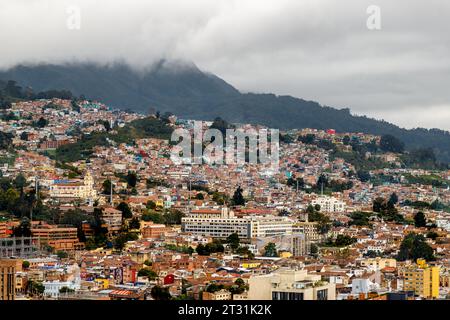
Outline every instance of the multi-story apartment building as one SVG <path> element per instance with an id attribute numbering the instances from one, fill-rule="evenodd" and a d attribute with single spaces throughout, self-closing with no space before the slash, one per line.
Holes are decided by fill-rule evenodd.
<path id="1" fill-rule="evenodd" d="M 318 205 L 320 206 L 320 211 L 323 212 L 330 212 L 328 213 L 337 212 L 344 212 L 346 208 L 346 206 L 345 202 L 339 200 L 333 197 L 325 197 L 323 196 L 313 200 L 312 201 L 311 203 L 313 206 Z"/>
<path id="2" fill-rule="evenodd" d="M 335 285 L 321 280 L 320 274 L 308 274 L 308 270 L 301 270 L 281 268 L 267 275 L 255 276 L 250 277 L 249 282 L 249 289 L 247 297 L 248 300 L 336 300 L 336 290 Z"/>
<path id="3" fill-rule="evenodd" d="M 7 223 L 5 222 L 0 221 L 0 238 L 6 238 L 8 236 L 7 231 Z"/>
<path id="4" fill-rule="evenodd" d="M 0 238 L 0 258 L 8 258 L 12 257 L 23 258 L 28 258 L 33 257 L 39 254 L 39 247 L 40 249 L 39 239 L 34 237 L 12 237 L 10 238 Z"/>
<path id="5" fill-rule="evenodd" d="M 371 269 L 375 271 L 381 270 L 387 267 L 396 268 L 397 266 L 397 262 L 395 259 L 389 258 L 385 258 L 378 257 L 374 258 L 371 258 L 365 259 L 360 262 L 361 266 L 370 268 Z"/>
<path id="6" fill-rule="evenodd" d="M 0 300 L 15 300 L 15 287 L 16 279 L 15 281 L 16 264 L 16 260 L 10 259 L 2 259 L 0 262 Z"/>
<path id="7" fill-rule="evenodd" d="M 237 233 L 241 239 L 249 239 L 257 237 L 268 237 L 272 236 L 292 234 L 292 227 L 294 222 L 290 219 L 286 217 L 270 216 L 245 216 L 240 218 L 236 217 L 232 211 L 225 207 L 220 210 L 194 210 L 185 217 L 182 218 L 182 231 L 207 237 L 220 238 L 225 238 L 233 233 Z"/>
<path id="8" fill-rule="evenodd" d="M 40 244 L 46 244 L 52 247 L 56 250 L 62 250 L 66 251 L 79 250 L 84 248 L 84 244 L 80 243 L 77 234 L 77 228 L 71 227 L 59 227 L 54 225 L 44 224 L 39 224 L 34 226 L 31 230 L 33 237 L 39 239 Z"/>
<path id="9" fill-rule="evenodd" d="M 104 222 L 105 223 L 109 233 L 116 233 L 121 230 L 122 224 L 122 213 L 121 211 L 111 207 L 107 207 L 103 209 L 101 217 Z"/>
<path id="10" fill-rule="evenodd" d="M 406 291 L 414 291 L 416 295 L 425 298 L 431 299 L 439 297 L 440 273 L 440 268 L 437 266 L 429 266 L 424 259 L 418 259 L 416 264 L 410 265 L 405 267 L 402 273 L 404 280 L 403 289 Z"/>
<path id="11" fill-rule="evenodd" d="M 293 226 L 293 233 L 298 234 L 304 234 L 309 241 L 317 241 L 321 239 L 322 237 L 318 230 L 318 223 L 316 222 L 296 222 Z"/>

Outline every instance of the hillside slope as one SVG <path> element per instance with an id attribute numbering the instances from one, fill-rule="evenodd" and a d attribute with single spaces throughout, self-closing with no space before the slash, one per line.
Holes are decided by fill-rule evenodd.
<path id="1" fill-rule="evenodd" d="M 405 142 L 407 149 L 426 147 L 432 147 L 441 161 L 450 162 L 450 136 L 448 132 L 436 129 L 421 129 L 407 130 L 386 122 L 365 117 L 353 116 L 348 109 L 338 109 L 322 106 L 316 102 L 307 101 L 289 96 L 278 96 L 271 94 L 243 94 L 223 80 L 214 75 L 203 72 L 194 65 L 178 65 L 174 67 L 161 62 L 150 70 L 137 72 L 122 64 L 107 66 L 86 64 L 20 66 L 4 71 L 0 71 L 0 80 L 15 80 L 23 86 L 30 86 L 35 92 L 56 89 L 70 90 L 75 96 L 84 95 L 88 98 L 100 100 L 114 107 L 144 112 L 159 110 L 163 112 L 168 111 L 185 118 L 209 120 L 219 116 L 230 122 L 239 122 L 258 123 L 279 129 L 312 128 L 322 129 L 333 128 L 340 132 L 364 132 L 374 134 L 392 134 Z"/>

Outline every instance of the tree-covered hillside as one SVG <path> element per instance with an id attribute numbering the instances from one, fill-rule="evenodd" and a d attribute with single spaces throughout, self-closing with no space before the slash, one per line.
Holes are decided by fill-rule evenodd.
<path id="1" fill-rule="evenodd" d="M 114 107 L 133 110 L 146 113 L 158 110 L 162 112 L 170 111 L 180 117 L 203 120 L 212 120 L 218 116 L 230 122 L 247 123 L 260 123 L 271 127 L 283 129 L 299 128 L 334 129 L 339 132 L 362 132 L 380 135 L 391 134 L 404 142 L 407 150 L 422 148 L 432 148 L 440 161 L 450 162 L 450 136 L 448 132 L 436 129 L 419 129 L 407 130 L 386 122 L 359 116 L 352 115 L 348 109 L 338 109 L 322 106 L 316 102 L 303 100 L 289 96 L 278 96 L 271 94 L 243 94 L 218 77 L 201 71 L 194 65 L 172 67 L 163 61 L 151 69 L 136 71 L 123 64 L 104 66 L 85 64 L 18 66 L 0 73 L 0 79 L 6 80 L 13 79 L 25 87 L 31 87 L 36 93 L 54 89 L 67 90 L 78 96 L 84 95 L 88 98 L 97 99 Z"/>

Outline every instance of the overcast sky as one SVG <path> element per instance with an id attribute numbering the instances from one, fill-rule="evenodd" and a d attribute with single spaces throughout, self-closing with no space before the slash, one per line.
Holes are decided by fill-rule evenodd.
<path id="1" fill-rule="evenodd" d="M 6 68 L 19 63 L 62 63 L 68 61 L 95 61 L 103 63 L 123 60 L 140 69 L 162 58 L 189 60 L 194 62 L 203 70 L 214 73 L 244 92 L 269 92 L 292 95 L 338 108 L 349 107 L 354 114 L 363 114 L 390 121 L 405 127 L 435 127 L 450 130 L 450 1 L 446 0 L 237 0 L 116 0 L 0 0 L 0 68 Z M 369 16 L 366 11 L 371 4 L 381 8 L 381 30 L 369 30 L 365 24 Z M 80 29 L 69 29 L 68 24 L 74 27 L 70 9 L 71 5 L 80 8 Z"/>

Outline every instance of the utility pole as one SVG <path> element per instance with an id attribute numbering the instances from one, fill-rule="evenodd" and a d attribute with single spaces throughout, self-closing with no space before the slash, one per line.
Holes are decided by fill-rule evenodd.
<path id="1" fill-rule="evenodd" d="M 189 204 L 190 206 L 191 198 L 191 194 L 192 188 L 191 181 L 191 177 L 189 174 Z"/>
<path id="2" fill-rule="evenodd" d="M 112 178 L 110 178 L 110 205 L 113 206 L 113 185 Z"/>
<path id="3" fill-rule="evenodd" d="M 39 199 L 39 178 L 37 175 L 35 178 L 35 183 L 36 195 L 36 199 Z"/>
<path id="4" fill-rule="evenodd" d="M 36 202 L 39 198 L 38 181 L 38 176 L 35 176 L 35 194 L 36 200 L 35 200 Z M 30 223 L 32 223 L 33 215 L 33 203 L 32 201 L 30 208 Z"/>

